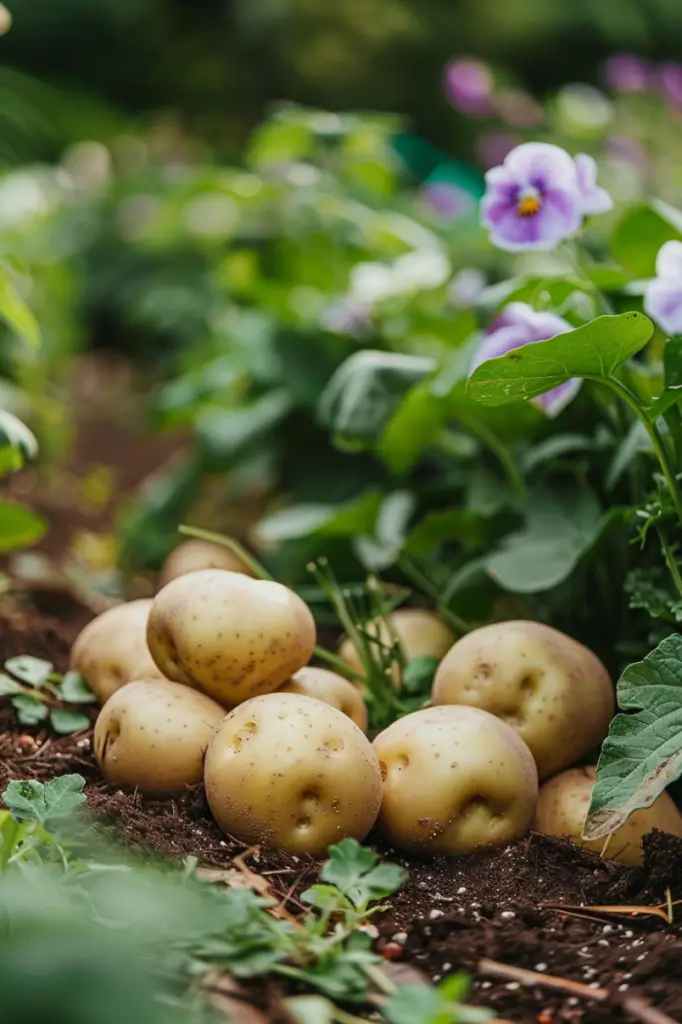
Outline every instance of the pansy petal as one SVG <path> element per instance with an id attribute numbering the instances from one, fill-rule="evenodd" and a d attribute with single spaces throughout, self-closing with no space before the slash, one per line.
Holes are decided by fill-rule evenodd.
<path id="1" fill-rule="evenodd" d="M 596 215 L 609 212 L 613 207 L 613 201 L 607 191 L 596 184 L 597 172 L 597 165 L 593 158 L 586 154 L 578 154 L 575 158 L 578 186 L 581 198 L 582 211 L 584 215 Z"/>
<path id="2" fill-rule="evenodd" d="M 516 147 L 505 159 L 504 166 L 516 179 L 532 185 L 535 179 L 560 187 L 575 188 L 577 183 L 577 174 L 574 162 L 567 152 L 559 147 L 548 143 L 529 142 Z"/>
<path id="3" fill-rule="evenodd" d="M 527 332 L 520 326 L 510 326 L 501 328 L 489 334 L 484 338 L 473 357 L 470 368 L 470 374 L 480 365 L 490 359 L 497 358 L 514 349 L 522 347 L 528 342 Z"/>
<path id="4" fill-rule="evenodd" d="M 656 264 L 656 272 L 658 277 L 676 281 L 682 290 L 682 242 L 673 240 L 663 244 L 657 255 Z"/>
<path id="5" fill-rule="evenodd" d="M 665 278 L 657 278 L 649 283 L 644 300 L 644 311 L 669 335 L 682 334 L 682 276 L 676 280 Z M 677 245 L 681 243 L 666 243 Z"/>
<path id="6" fill-rule="evenodd" d="M 532 404 L 539 408 L 550 418 L 556 417 L 576 396 L 582 385 L 582 380 L 578 378 L 573 378 L 558 386 L 531 400 Z"/>

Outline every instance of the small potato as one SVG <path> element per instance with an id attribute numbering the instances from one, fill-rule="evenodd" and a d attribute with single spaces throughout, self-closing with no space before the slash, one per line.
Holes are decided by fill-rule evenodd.
<path id="1" fill-rule="evenodd" d="M 253 696 L 274 691 L 310 660 L 316 641 L 315 624 L 310 610 L 294 592 L 276 582 L 255 580 L 242 574 L 221 570 L 204 570 L 182 576 L 168 584 L 154 599 L 148 622 L 147 641 L 152 656 L 162 673 L 170 679 L 195 687 L 230 708 Z"/>
<path id="2" fill-rule="evenodd" d="M 174 579 L 188 573 L 208 569 L 220 569 L 252 575 L 251 569 L 230 549 L 222 545 L 198 539 L 191 539 L 182 543 L 172 551 L 166 559 L 159 580 L 159 590 Z"/>
<path id="3" fill-rule="evenodd" d="M 519 620 L 492 624 L 473 631 L 456 642 L 438 667 L 432 691 L 432 705 L 468 705 L 488 711 L 515 728 L 535 756 L 540 778 L 549 776 L 575 761 L 605 739 L 614 710 L 614 688 L 606 669 L 593 653 L 573 639 L 550 627 L 536 622 Z"/>
<path id="4" fill-rule="evenodd" d="M 501 845 L 524 835 L 529 829 L 538 798 L 538 783 L 536 767 L 531 752 L 513 729 L 485 711 L 468 707 L 438 707 L 417 711 L 395 722 L 375 738 L 373 746 L 379 759 L 383 780 L 383 797 L 378 827 L 389 840 L 401 849 L 418 854 L 466 854 Z"/>
<path id="5" fill-rule="evenodd" d="M 81 673 L 102 704 L 115 692 L 133 678 L 139 678 L 138 667 L 148 666 L 150 657 L 146 640 L 147 623 L 152 603 L 149 599 L 133 601 L 110 608 L 87 625 L 78 636 L 72 648 L 70 660 L 70 668 Z M 154 669 L 154 675 L 160 675 L 159 669 Z"/>
<path id="6" fill-rule="evenodd" d="M 336 673 L 322 668 L 306 666 L 295 673 L 289 682 L 279 689 L 279 693 L 294 693 L 318 699 L 337 709 L 352 719 L 359 728 L 366 732 L 368 721 L 367 708 L 357 688 L 344 678 Z"/>
<path id="7" fill-rule="evenodd" d="M 420 608 L 409 608 L 395 610 L 387 616 L 389 627 L 384 623 L 376 620 L 369 622 L 365 628 L 368 634 L 376 637 L 385 645 L 391 645 L 397 637 L 405 659 L 408 663 L 417 657 L 432 657 L 440 660 L 454 643 L 455 637 L 451 630 L 435 613 Z M 346 638 L 339 647 L 339 656 L 352 668 L 357 672 L 364 673 L 364 668 L 358 654 L 350 638 Z M 396 665 L 393 675 L 394 684 L 399 687 L 400 683 L 398 667 Z"/>
<path id="8" fill-rule="evenodd" d="M 323 856 L 329 846 L 348 836 L 362 840 L 373 826 L 381 804 L 381 777 L 378 763 L 369 741 L 349 717 L 319 700 L 293 693 L 275 693 L 248 700 L 226 716 L 208 750 L 205 766 L 205 786 L 210 809 L 221 830 L 245 842 L 260 843 L 295 853 Z"/>
<path id="9" fill-rule="evenodd" d="M 650 807 L 635 811 L 619 829 L 611 835 L 605 848 L 606 838 L 595 840 L 583 839 L 582 834 L 596 777 L 596 767 L 590 766 L 570 769 L 547 781 L 541 788 L 533 829 L 543 834 L 569 838 L 576 844 L 599 853 L 605 849 L 605 858 L 633 866 L 641 865 L 643 861 L 642 837 L 654 828 L 682 838 L 682 816 L 667 792 L 663 792 Z"/>
<path id="10" fill-rule="evenodd" d="M 225 714 L 224 708 L 204 695 L 172 681 L 155 680 L 135 680 L 118 691 L 106 702 L 97 719 L 94 731 L 94 753 L 100 768 L 110 783 L 139 788 L 145 791 L 158 793 L 173 792 L 202 781 L 204 754 Z"/>

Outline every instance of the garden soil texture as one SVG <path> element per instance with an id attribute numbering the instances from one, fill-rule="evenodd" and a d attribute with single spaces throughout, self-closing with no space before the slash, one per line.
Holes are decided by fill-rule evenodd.
<path id="1" fill-rule="evenodd" d="M 617 1022 L 638 1019 L 656 1024 L 657 1019 L 639 1000 L 681 1022 L 682 1014 L 682 908 L 673 907 L 673 923 L 654 915 L 625 916 L 605 910 L 587 911 L 585 906 L 636 905 L 652 907 L 682 898 L 682 841 L 655 833 L 647 841 L 644 869 L 623 868 L 564 842 L 536 835 L 494 851 L 464 859 L 421 862 L 407 859 L 377 840 L 376 847 L 383 857 L 401 862 L 409 871 L 409 881 L 390 902 L 387 912 L 376 917 L 376 949 L 392 962 L 410 965 L 435 981 L 454 971 L 467 970 L 474 980 L 470 1002 L 492 1008 L 499 1018 L 519 1024 Z M 20 729 L 10 708 L 0 711 L 0 788 L 11 779 L 32 778 L 43 781 L 71 771 L 85 776 L 89 811 L 99 825 L 132 852 L 177 860 L 194 855 L 202 867 L 230 870 L 236 858 L 268 885 L 271 895 L 293 913 L 303 910 L 297 895 L 316 877 L 317 865 L 309 858 L 250 850 L 220 833 L 210 816 L 202 793 L 195 788 L 174 799 L 157 800 L 106 786 L 92 756 L 91 732 L 59 738 L 47 732 Z M 60 671 L 66 668 L 69 646 L 82 624 L 80 617 L 58 622 L 29 609 L 7 609 L 0 620 L 0 659 L 27 654 L 51 660 Z M 280 1002 L 286 992 L 279 980 L 264 986 L 259 983 L 243 993 L 274 1022 L 287 1021 Z M 494 978 L 489 960 L 564 980 L 561 990 L 514 977 L 513 971 Z"/>

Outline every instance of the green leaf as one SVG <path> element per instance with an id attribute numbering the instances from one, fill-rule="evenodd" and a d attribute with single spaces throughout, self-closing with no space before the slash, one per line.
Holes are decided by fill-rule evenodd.
<path id="1" fill-rule="evenodd" d="M 435 361 L 431 358 L 372 350 L 362 350 L 352 355 L 337 369 L 321 395 L 318 407 L 320 421 L 332 430 L 342 444 L 354 447 L 364 447 L 373 444 L 394 415 L 408 392 L 435 370 Z"/>
<path id="2" fill-rule="evenodd" d="M 622 510 L 614 507 L 602 516 L 599 504 L 591 489 L 581 488 L 561 493 L 538 488 L 529 495 L 525 530 L 506 537 L 500 551 L 492 553 L 486 560 L 486 571 L 504 589 L 513 593 L 536 593 L 551 589 L 568 578 L 580 560 L 623 515 Z"/>
<path id="3" fill-rule="evenodd" d="M 386 424 L 378 440 L 377 453 L 393 474 L 406 474 L 413 468 L 428 447 L 436 442 L 442 431 L 447 412 L 446 403 L 435 396 L 427 386 L 417 385 L 407 393 L 395 412 Z"/>
<path id="4" fill-rule="evenodd" d="M 607 489 L 612 490 L 617 484 L 624 473 L 639 454 L 653 450 L 651 440 L 647 431 L 642 421 L 638 419 L 633 421 L 626 435 L 615 452 L 607 471 L 605 482 Z"/>
<path id="5" fill-rule="evenodd" d="M 556 434 L 546 439 L 526 452 L 522 460 L 522 468 L 527 474 L 539 467 L 548 463 L 552 463 L 565 456 L 592 450 L 596 447 L 596 442 L 591 438 L 584 435 L 572 434 Z"/>
<path id="6" fill-rule="evenodd" d="M 653 568 L 632 570 L 628 575 L 625 582 L 625 591 L 629 596 L 629 608 L 645 610 L 653 619 L 661 619 L 673 623 L 682 623 L 682 599 L 674 589 L 670 573 L 661 566 Z"/>
<path id="7" fill-rule="evenodd" d="M 285 390 L 274 390 L 257 399 L 251 405 L 234 408 L 210 408 L 198 417 L 196 428 L 200 451 L 213 467 L 220 469 L 228 468 L 238 461 L 255 445 L 261 441 L 285 419 L 292 409 L 291 398 Z"/>
<path id="8" fill-rule="evenodd" d="M 0 554 L 4 554 L 17 549 L 30 546 L 38 542 L 44 535 L 48 527 L 47 522 L 40 516 L 21 504 L 11 501 L 0 501 Z"/>
<path id="9" fill-rule="evenodd" d="M 295 1024 L 332 1024 L 336 1019 L 336 1008 L 332 1002 L 320 996 L 295 996 L 283 999 L 283 1006 L 287 1014 Z"/>
<path id="10" fill-rule="evenodd" d="M 71 735 L 81 731 L 89 727 L 90 723 L 89 717 L 81 712 L 68 709 L 52 709 L 50 712 L 50 723 L 55 732 L 61 735 Z"/>
<path id="11" fill-rule="evenodd" d="M 682 239 L 682 217 L 678 211 L 659 200 L 653 200 L 629 209 L 617 224 L 611 237 L 611 252 L 614 258 L 637 278 L 648 278 L 654 275 L 657 254 L 664 243 L 672 239 Z"/>
<path id="12" fill-rule="evenodd" d="M 617 685 L 617 698 L 620 709 L 631 714 L 618 714 L 612 721 L 608 736 L 604 742 L 597 767 L 597 778 L 583 835 L 590 839 L 598 839 L 616 831 L 635 810 L 651 805 L 665 788 L 682 774 L 682 636 L 675 634 L 664 640 L 641 661 L 630 665 L 625 669 Z"/>
<path id="13" fill-rule="evenodd" d="M 68 703 L 76 703 L 76 704 L 97 702 L 97 698 L 88 685 L 81 673 L 75 670 L 71 670 L 65 674 L 59 686 L 59 693 L 60 699 Z"/>
<path id="14" fill-rule="evenodd" d="M 496 406 L 536 397 L 572 378 L 580 377 L 598 380 L 608 380 L 620 366 L 645 346 L 653 334 L 653 324 L 644 316 L 635 311 L 614 316 L 602 316 L 581 327 L 548 340 L 530 344 L 484 363 L 475 370 L 469 380 L 467 392 L 480 403 Z"/>
<path id="15" fill-rule="evenodd" d="M 25 726 L 31 726 L 39 724 L 47 719 L 49 712 L 38 693 L 33 694 L 21 694 L 14 697 L 11 702 L 12 706 L 16 712 L 19 723 Z"/>
<path id="16" fill-rule="evenodd" d="M 374 852 L 361 846 L 356 840 L 348 838 L 342 841 L 329 849 L 330 858 L 323 865 L 320 876 L 323 881 L 337 888 L 358 909 L 365 909 L 370 901 L 386 898 L 396 892 L 407 878 L 407 872 L 398 865 L 390 863 L 379 863 L 379 858 Z"/>
<path id="17" fill-rule="evenodd" d="M 17 821 L 36 821 L 45 827 L 73 816 L 77 809 L 85 803 L 86 798 L 82 791 L 85 784 L 84 778 L 74 773 L 56 777 L 46 784 L 31 780 L 11 781 L 2 795 L 5 805 Z"/>
<path id="18" fill-rule="evenodd" d="M 23 689 L 20 684 L 6 675 L 0 673 L 0 696 L 5 696 L 19 694 L 23 693 Z"/>
<path id="19" fill-rule="evenodd" d="M 654 400 L 647 411 L 650 418 L 654 420 L 661 416 L 670 408 L 682 399 L 682 336 L 670 337 L 663 348 L 664 388 L 660 395 Z"/>
<path id="20" fill-rule="evenodd" d="M 410 695 L 429 693 L 432 685 L 434 676 L 439 664 L 439 659 L 434 657 L 421 656 L 410 660 L 403 671 L 402 680 L 402 689 Z"/>
<path id="21" fill-rule="evenodd" d="M 304 891 L 301 895 L 302 901 L 310 904 L 323 911 L 327 911 L 332 909 L 345 910 L 353 909 L 352 905 L 343 895 L 335 885 L 314 884 Z"/>
<path id="22" fill-rule="evenodd" d="M 261 519 L 258 525 L 258 536 L 268 543 L 274 543 L 317 535 L 324 536 L 354 536 L 364 533 L 371 533 L 383 500 L 383 495 L 375 489 L 368 489 L 350 501 L 336 505 L 321 503 L 304 503 L 286 508 Z"/>
<path id="23" fill-rule="evenodd" d="M 484 520 L 477 513 L 461 508 L 450 508 L 428 513 L 409 534 L 404 546 L 405 553 L 417 556 L 429 555 L 442 544 L 451 541 L 458 541 L 468 546 L 475 547 L 482 543 L 486 533 Z M 497 480 L 497 493 L 501 489 Z"/>
<path id="24" fill-rule="evenodd" d="M 0 410 L 0 447 L 8 446 L 20 453 L 25 461 L 33 461 L 38 453 L 38 444 L 35 437 L 25 424 L 10 412 Z"/>
<path id="25" fill-rule="evenodd" d="M 385 497 L 378 512 L 372 536 L 361 536 L 356 538 L 353 547 L 359 559 L 366 569 L 377 571 L 385 570 L 396 561 L 404 544 L 409 523 L 414 512 L 416 501 L 415 495 L 408 491 L 395 491 Z"/>
<path id="26" fill-rule="evenodd" d="M 4 666 L 7 671 L 23 682 L 34 687 L 41 687 L 46 682 L 53 671 L 53 664 L 47 661 L 27 655 L 12 658 L 6 661 Z"/>
<path id="27" fill-rule="evenodd" d="M 5 272 L 0 270 L 0 316 L 17 335 L 33 347 L 40 347 L 40 330 L 36 319 L 31 311 L 18 294 Z"/>

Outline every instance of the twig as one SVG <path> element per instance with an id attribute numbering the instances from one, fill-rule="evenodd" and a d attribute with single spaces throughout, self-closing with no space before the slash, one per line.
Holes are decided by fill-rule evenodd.
<path id="1" fill-rule="evenodd" d="M 666 907 L 668 918 L 668 924 L 672 925 L 674 918 L 674 913 L 673 909 L 674 905 L 672 898 L 672 895 L 670 887 L 667 887 L 665 891 L 666 899 Z"/>
<path id="2" fill-rule="evenodd" d="M 586 984 L 501 963 L 487 959 L 482 959 L 477 966 L 477 973 L 500 980 L 515 981 L 524 986 L 546 988 L 602 1003 L 609 1001 L 613 997 L 609 991 L 601 987 L 593 988 Z M 635 996 L 628 996 L 620 1000 L 616 1000 L 627 1014 L 644 1024 L 679 1024 L 675 1019 Z"/>

